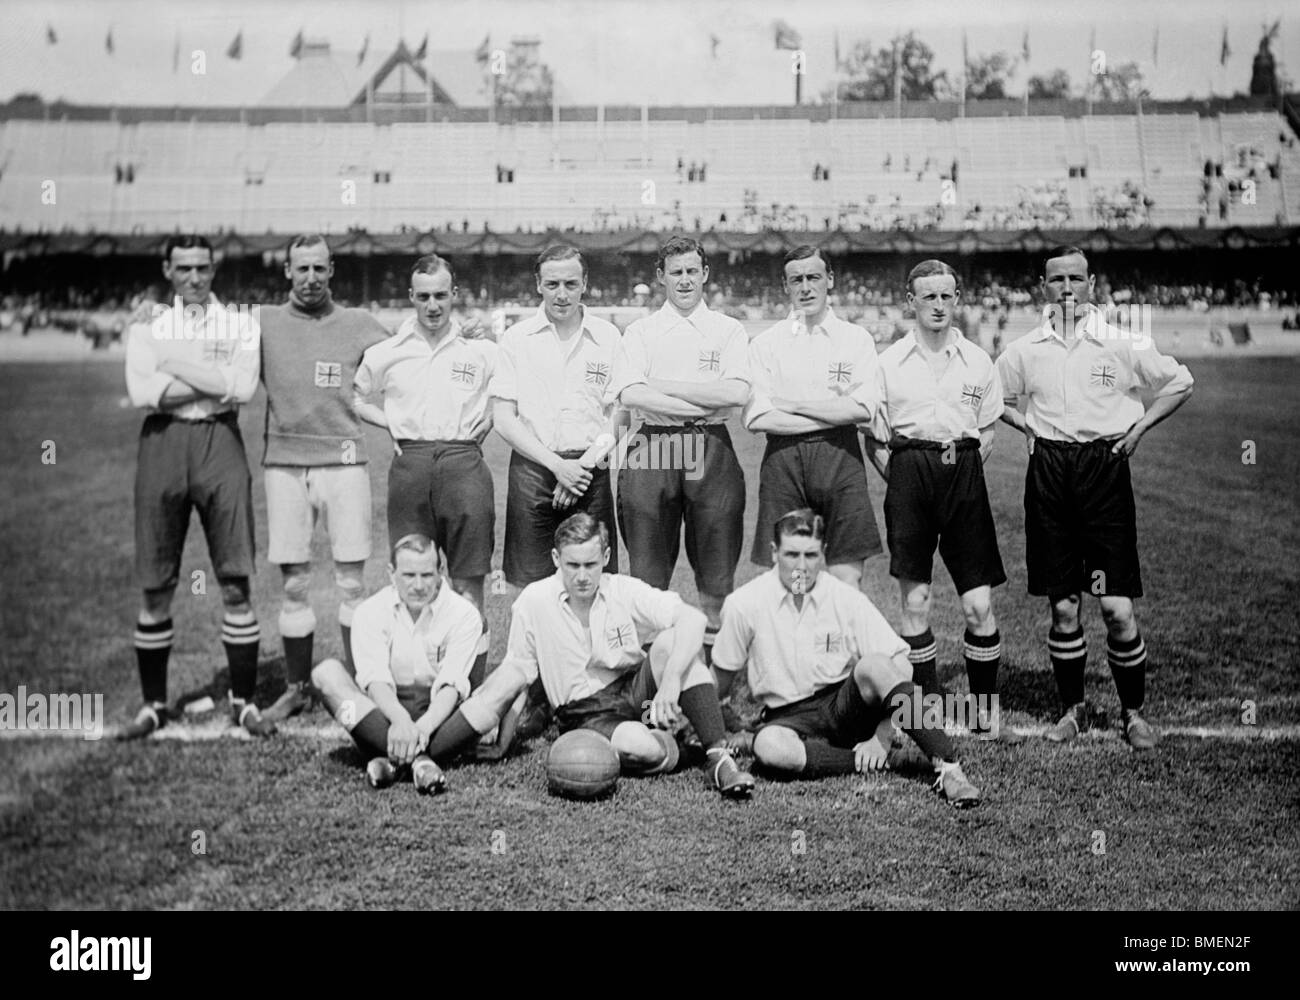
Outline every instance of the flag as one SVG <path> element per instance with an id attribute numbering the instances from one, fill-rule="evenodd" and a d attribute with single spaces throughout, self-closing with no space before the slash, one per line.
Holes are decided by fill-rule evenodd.
<path id="1" fill-rule="evenodd" d="M 475 58 L 478 63 L 487 62 L 490 57 L 490 32 L 484 38 L 482 42 L 475 52 Z"/>
<path id="2" fill-rule="evenodd" d="M 300 29 L 296 34 L 291 44 L 290 53 L 291 57 L 298 59 L 304 43 L 302 30 Z"/>
<path id="3" fill-rule="evenodd" d="M 238 61 L 242 56 L 242 28 L 241 28 L 226 50 L 226 57 Z"/>
<path id="4" fill-rule="evenodd" d="M 721 41 L 719 37 L 715 34 L 710 34 L 711 54 L 712 58 L 717 59 L 717 50 Z"/>
<path id="5" fill-rule="evenodd" d="M 838 31 L 834 32 L 833 40 L 834 64 L 837 71 L 841 68 L 842 64 Z"/>
<path id="6" fill-rule="evenodd" d="M 46 36 L 48 45 L 57 44 L 58 40 L 55 30 L 51 24 L 47 22 Z"/>
<path id="7" fill-rule="evenodd" d="M 364 61 L 368 52 L 368 49 L 370 41 L 370 35 L 366 34 L 363 44 L 359 53 L 357 62 L 357 66 L 360 66 Z"/>
<path id="8" fill-rule="evenodd" d="M 105 42 L 105 48 L 107 53 L 111 55 L 114 51 L 114 45 L 111 26 L 107 32 Z"/>
<path id="9" fill-rule="evenodd" d="M 1027 29 L 1026 29 L 1023 36 L 1022 45 L 1022 57 L 1026 64 L 1030 62 L 1030 52 L 1029 33 Z"/>
<path id="10" fill-rule="evenodd" d="M 423 60 L 427 55 L 429 35 L 427 31 L 419 46 L 413 55 L 413 60 Z"/>
<path id="11" fill-rule="evenodd" d="M 1226 65 L 1226 61 L 1231 56 L 1231 51 L 1229 47 L 1228 32 L 1226 23 L 1223 28 L 1220 56 L 1220 65 Z"/>
<path id="12" fill-rule="evenodd" d="M 1158 65 L 1158 53 L 1159 31 L 1158 22 L 1154 30 L 1152 52 L 1152 60 L 1153 66 Z"/>
<path id="13" fill-rule="evenodd" d="M 803 46 L 800 34 L 783 20 L 779 20 L 774 23 L 775 41 L 776 49 L 798 50 Z"/>
<path id="14" fill-rule="evenodd" d="M 177 73 L 179 67 L 181 42 L 180 41 L 179 30 L 177 30 L 174 37 L 173 60 L 173 66 L 172 70 L 173 74 Z"/>

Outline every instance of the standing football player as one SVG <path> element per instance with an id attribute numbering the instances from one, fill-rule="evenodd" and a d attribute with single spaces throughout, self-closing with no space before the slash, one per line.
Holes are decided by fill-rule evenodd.
<path id="1" fill-rule="evenodd" d="M 704 768 L 714 788 L 725 798 L 749 798 L 754 778 L 738 767 L 726 745 L 726 734 L 713 675 L 701 659 L 706 617 L 672 592 L 656 589 L 633 577 L 603 572 L 609 556 L 608 532 L 604 524 L 585 512 L 567 518 L 555 532 L 552 558 L 556 573 L 525 588 L 513 606 L 507 657 L 430 741 L 427 754 L 439 761 L 494 728 L 523 690 L 540 678 L 562 733 L 578 728 L 592 729 L 610 740 L 628 774 L 670 773 L 679 761 L 679 747 L 670 730 L 689 720 L 706 751 Z"/>
<path id="2" fill-rule="evenodd" d="M 367 759 L 367 778 L 372 788 L 391 786 L 401 769 L 409 767 L 417 791 L 436 793 L 446 789 L 443 771 L 424 751 L 431 737 L 470 693 L 470 674 L 482 630 L 481 618 L 471 603 L 444 584 L 436 547 L 426 535 L 409 535 L 395 542 L 388 569 L 391 584 L 361 603 L 353 617 L 352 644 L 356 677 L 337 659 L 325 659 L 310 674 L 329 708 Z"/>
<path id="3" fill-rule="evenodd" d="M 747 336 L 741 322 L 709 309 L 702 301 L 710 273 L 704 249 L 697 240 L 675 236 L 660 247 L 656 275 L 668 299 L 660 310 L 631 324 L 623 336 L 615 364 L 612 394 L 642 420 L 618 479 L 618 520 L 628 552 L 631 574 L 658 589 L 667 590 L 677 561 L 684 522 L 687 554 L 708 624 L 704 642 L 706 659 L 710 658 L 723 600 L 731 592 L 743 542 L 744 477 L 724 422 L 734 409 L 746 403 L 750 388 Z"/>
<path id="4" fill-rule="evenodd" d="M 412 269 L 409 295 L 415 311 L 391 338 L 366 350 L 354 380 L 356 410 L 360 418 L 390 431 L 397 453 L 389 470 L 387 516 L 390 543 L 411 533 L 429 536 L 446 555 L 453 588 L 472 603 L 484 621 L 484 579 L 489 570 L 494 546 L 495 506 L 493 479 L 484 459 L 481 445 L 492 426 L 489 389 L 497 364 L 497 347 L 489 340 L 466 340 L 451 312 L 457 291 L 450 262 L 433 254 L 419 258 Z M 472 676 L 476 685 L 483 677 L 489 641 L 485 630 Z M 365 400 L 373 391 L 383 395 L 383 408 Z"/>
<path id="5" fill-rule="evenodd" d="M 975 707 L 972 727 L 983 738 L 1018 744 L 1023 738 L 1000 723 L 996 697 L 1001 644 L 992 606 L 992 588 L 1006 582 L 982 466 L 991 449 L 995 425 L 1003 410 L 1002 388 L 990 356 L 952 325 L 962 289 L 955 271 L 943 261 L 927 260 L 913 268 L 907 279 L 907 301 L 916 313 L 915 329 L 881 354 L 878 375 L 880 404 L 867 441 L 872 464 L 887 482 L 884 510 L 891 559 L 890 572 L 899 582 L 904 638 L 909 645 L 915 683 L 925 691 L 939 693 L 936 640 L 929 624 L 933 559 L 936 546 L 956 586 L 966 624 L 963 646 L 970 693 Z"/>
<path id="6" fill-rule="evenodd" d="M 835 279 L 830 265 L 819 249 L 804 244 L 787 253 L 784 264 L 784 287 L 791 304 L 791 315 L 757 336 L 750 344 L 751 395 L 742 415 L 747 429 L 767 432 L 767 444 L 760 468 L 759 515 L 750 559 L 758 566 L 771 566 L 770 527 L 784 512 L 807 507 L 822 515 L 827 525 L 826 554 L 829 573 L 855 587 L 860 584 L 866 559 L 883 551 L 869 496 L 864 463 L 856 425 L 867 423 L 874 415 L 877 399 L 877 351 L 868 331 L 837 317 L 827 301 Z"/>
<path id="7" fill-rule="evenodd" d="M 610 572 L 618 570 L 614 507 L 608 466 L 601 451 L 614 445 L 613 402 L 608 393 L 619 333 L 612 324 L 588 314 L 581 301 L 587 287 L 587 264 L 577 248 L 562 245 L 548 248 L 538 257 L 534 269 L 542 304 L 537 313 L 509 327 L 500 339 L 497 371 L 491 386 L 495 430 L 511 445 L 505 537 L 504 574 L 508 584 L 518 589 L 554 574 L 551 549 L 557 526 L 575 512 L 586 511 L 604 524 L 610 537 Z"/>
<path id="8" fill-rule="evenodd" d="M 144 593 L 134 638 L 144 705 L 120 734 L 121 739 L 143 738 L 167 723 L 167 665 L 174 637 L 171 609 L 192 508 L 198 510 L 224 607 L 222 638 L 230 674 L 229 704 L 233 721 L 256 737 L 275 733 L 274 723 L 261 717 L 254 703 L 260 632 L 250 600 L 249 579 L 254 570 L 255 546 L 250 474 L 238 422 L 238 407 L 252 399 L 259 378 L 259 328 L 246 314 L 227 312 L 210 291 L 216 267 L 210 242 L 202 236 L 173 236 L 164 243 L 162 271 L 173 288 L 170 307 L 156 307 L 153 321 L 132 323 L 127 336 L 126 381 L 131 403 L 148 412 L 141 430 L 134 490 L 136 568 Z"/>
<path id="9" fill-rule="evenodd" d="M 736 590 L 724 603 L 721 631 L 713 653 L 720 694 L 726 695 L 737 671 L 747 668 L 752 694 L 764 706 L 752 749 L 760 764 L 793 777 L 808 778 L 887 769 L 895 723 L 912 738 L 936 771 L 935 790 L 959 809 L 979 804 L 980 792 L 964 775 L 939 713 L 930 718 L 913 707 L 919 703 L 905 643 L 861 590 L 823 571 L 825 521 L 808 508 L 787 513 L 773 524 L 769 544 L 773 568 Z"/>
<path id="10" fill-rule="evenodd" d="M 1042 282 L 1046 303 L 1042 323 L 1007 347 L 996 363 L 1007 403 L 1001 419 L 1025 434 L 1029 457 L 1025 489 L 1026 556 L 1029 594 L 1048 598 L 1053 620 L 1047 643 L 1064 715 L 1045 735 L 1052 742 L 1068 742 L 1089 727 L 1091 715 L 1085 696 L 1086 643 L 1081 625 L 1081 594 L 1097 594 L 1107 631 L 1107 657 L 1122 708 L 1121 731 L 1134 750 L 1151 750 L 1159 741 L 1155 730 L 1143 717 L 1147 656 L 1134 613 L 1134 600 L 1142 595 L 1130 460 L 1145 433 L 1177 410 L 1191 395 L 1194 380 L 1186 367 L 1159 352 L 1149 337 L 1135 340 L 1131 332 L 1107 325 L 1103 313 L 1090 303 L 1095 285 L 1084 253 L 1076 247 L 1058 247 L 1047 254 Z M 1156 395 L 1148 409 L 1141 400 L 1143 390 Z M 1023 416 L 1016 407 L 1021 396 L 1028 400 Z"/>
<path id="11" fill-rule="evenodd" d="M 371 495 L 365 440 L 353 403 L 353 380 L 364 350 L 388 338 L 388 331 L 365 310 L 338 308 L 329 289 L 334 267 L 328 245 L 320 235 L 299 235 L 289 244 L 284 272 L 291 283 L 289 303 L 261 311 L 261 375 L 267 394 L 264 464 L 270 561 L 281 568 L 283 591 L 279 625 L 284 649 L 288 689 L 264 714 L 273 721 L 295 715 L 311 704 L 311 668 L 316 617 L 310 604 L 312 536 L 319 517 L 326 517 L 334 565 L 344 660 L 351 667 L 350 632 L 354 613 L 364 594 L 364 565 L 371 552 Z"/>

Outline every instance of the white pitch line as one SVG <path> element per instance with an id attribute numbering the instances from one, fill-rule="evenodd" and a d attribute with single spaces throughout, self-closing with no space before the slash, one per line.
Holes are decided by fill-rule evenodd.
<path id="1" fill-rule="evenodd" d="M 1229 727 L 1185 726 L 1157 727 L 1159 736 L 1244 742 L 1259 741 L 1300 741 L 1300 724 L 1272 727 L 1233 726 Z M 169 740 L 181 742 L 203 742 L 221 740 L 252 741 L 253 737 L 243 729 L 222 720 L 208 723 L 170 723 L 148 738 L 152 740 Z M 343 728 L 336 724 L 282 726 L 276 736 L 322 742 L 347 743 L 349 738 Z M 28 740 L 51 739 L 84 740 L 82 731 L 0 729 L 0 740 Z M 1121 739 L 1115 729 L 1091 729 L 1079 737 L 1086 741 L 1107 741 Z M 1042 725 L 1010 727 L 1026 737 L 1041 738 L 1049 727 Z M 104 727 L 102 739 L 113 740 L 121 726 Z M 965 737 L 971 735 L 965 728 L 947 727 L 950 736 Z"/>

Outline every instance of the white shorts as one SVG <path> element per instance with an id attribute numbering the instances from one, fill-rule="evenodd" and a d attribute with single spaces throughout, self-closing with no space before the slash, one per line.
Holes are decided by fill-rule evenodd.
<path id="1" fill-rule="evenodd" d="M 269 466 L 264 469 L 267 500 L 268 558 L 274 564 L 309 563 L 315 526 L 320 515 L 325 514 L 333 559 L 338 562 L 365 561 L 371 554 L 372 497 L 369 475 L 366 464 L 316 467 Z"/>

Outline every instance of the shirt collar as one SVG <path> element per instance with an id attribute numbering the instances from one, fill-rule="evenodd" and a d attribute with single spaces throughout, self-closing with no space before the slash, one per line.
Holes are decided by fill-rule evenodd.
<path id="1" fill-rule="evenodd" d="M 288 311 L 294 315 L 305 318 L 318 319 L 328 316 L 336 309 L 331 296 L 327 295 L 323 308 L 313 311 L 305 309 L 299 304 L 295 298 L 291 295 L 288 302 Z"/>
<path id="2" fill-rule="evenodd" d="M 535 334 L 543 332 L 549 329 L 553 331 L 558 335 L 555 325 L 547 315 L 544 306 L 539 306 L 537 311 L 531 319 L 531 326 L 526 330 L 526 334 Z M 579 335 L 585 335 L 594 340 L 594 335 L 588 326 L 587 321 L 589 317 L 586 305 L 580 305 L 581 317 L 581 323 L 578 331 Z"/>
<path id="3" fill-rule="evenodd" d="M 792 324 L 792 332 L 797 335 L 814 332 L 818 330 L 829 335 L 831 324 L 837 320 L 832 308 L 828 305 L 821 322 L 812 327 L 808 327 L 803 313 L 796 309 L 792 309 L 790 317 Z"/>
<path id="4" fill-rule="evenodd" d="M 950 357 L 955 356 L 959 357 L 965 362 L 969 361 L 966 352 L 969 343 L 956 328 L 950 328 L 950 341 L 940 352 Z M 923 348 L 914 328 L 901 339 L 904 357 L 914 352 L 922 354 Z"/>
<path id="5" fill-rule="evenodd" d="M 557 602 L 563 605 L 570 604 L 570 596 L 564 586 L 561 572 L 557 569 L 553 577 L 555 584 Z M 603 598 L 608 602 L 611 572 L 603 572 L 596 594 L 593 598 L 593 606 L 597 598 Z"/>
<path id="6" fill-rule="evenodd" d="M 1053 313 L 1051 304 L 1045 304 L 1042 310 L 1040 324 L 1033 337 L 1034 342 L 1038 342 L 1055 339 L 1064 343 L 1065 339 L 1064 335 L 1055 329 L 1051 321 Z M 1076 324 L 1076 331 L 1083 337 L 1097 341 L 1098 337 L 1096 330 L 1097 323 L 1102 320 L 1101 313 L 1090 303 L 1086 306 L 1087 314 L 1081 324 Z"/>
<path id="7" fill-rule="evenodd" d="M 688 323 L 697 329 L 702 329 L 702 324 L 705 318 L 711 312 L 702 298 L 693 311 L 684 316 L 666 300 L 659 312 L 672 323 L 680 321 Z"/>
<path id="8" fill-rule="evenodd" d="M 768 573 L 772 590 L 773 603 L 779 608 L 788 601 L 794 608 L 794 596 L 781 582 L 778 569 L 774 566 Z M 827 574 L 823 569 L 817 576 L 812 587 L 805 592 L 804 597 L 810 601 L 814 608 L 820 607 L 829 589 L 825 582 Z"/>
<path id="9" fill-rule="evenodd" d="M 399 343 L 413 336 L 417 336 L 424 340 L 423 335 L 419 330 L 415 315 L 410 315 L 400 325 L 393 339 L 394 343 Z M 442 346 L 461 338 L 461 325 L 454 317 L 451 321 L 451 328 L 452 332 Z"/>
<path id="10" fill-rule="evenodd" d="M 445 598 L 450 587 L 450 580 L 444 574 L 438 593 L 433 600 L 421 610 L 420 616 L 416 619 L 412 620 L 396 587 L 390 583 L 387 589 L 391 592 L 389 602 L 395 613 L 401 615 L 407 620 L 417 624 L 427 616 L 435 616 L 438 611 L 446 602 Z"/>

